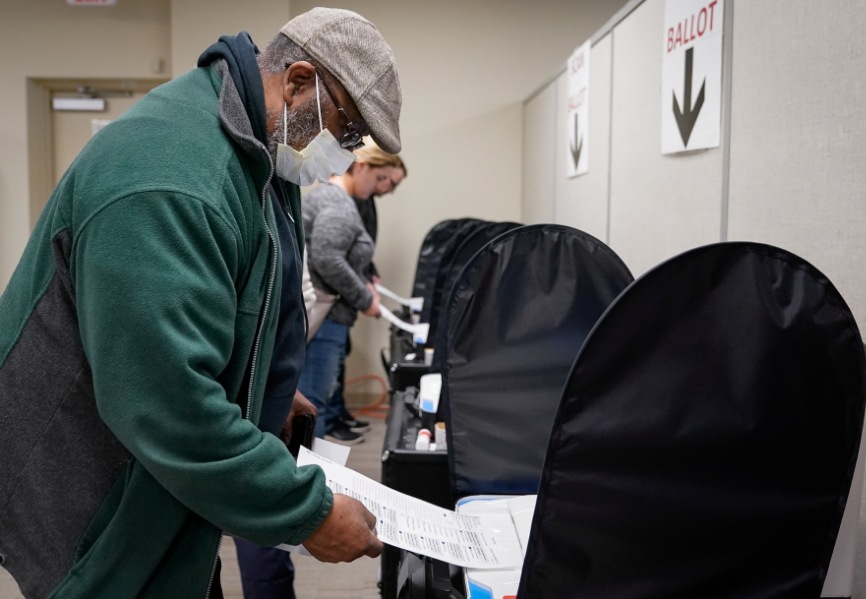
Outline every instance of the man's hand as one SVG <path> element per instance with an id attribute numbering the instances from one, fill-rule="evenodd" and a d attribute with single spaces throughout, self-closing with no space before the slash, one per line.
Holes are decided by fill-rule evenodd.
<path id="1" fill-rule="evenodd" d="M 331 511 L 319 527 L 303 542 L 303 546 L 319 561 L 331 563 L 350 562 L 362 556 L 377 557 L 383 552 L 383 544 L 375 534 L 376 517 L 358 501 L 346 495 L 335 493 Z"/>
<path id="2" fill-rule="evenodd" d="M 286 420 L 283 425 L 282 430 L 279 436 L 282 441 L 288 446 L 291 440 L 293 423 L 295 416 L 309 414 L 317 417 L 317 408 L 298 390 L 296 390 L 293 398 L 292 405 Z"/>

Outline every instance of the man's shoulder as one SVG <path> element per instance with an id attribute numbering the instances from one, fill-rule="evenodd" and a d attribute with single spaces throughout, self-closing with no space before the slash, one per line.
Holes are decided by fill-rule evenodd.
<path id="1" fill-rule="evenodd" d="M 181 89 L 189 89 L 189 84 L 183 80 L 198 79 L 201 93 L 198 97 L 185 96 L 170 82 L 148 94 L 126 114 L 101 130 L 81 153 L 74 164 L 76 174 L 109 195 L 145 191 L 182 193 L 204 199 L 220 197 L 227 186 L 239 189 L 248 185 L 244 164 L 240 159 L 236 148 L 224 132 L 217 116 L 215 95 L 208 96 L 202 81 L 206 74 L 196 73 L 177 80 Z"/>

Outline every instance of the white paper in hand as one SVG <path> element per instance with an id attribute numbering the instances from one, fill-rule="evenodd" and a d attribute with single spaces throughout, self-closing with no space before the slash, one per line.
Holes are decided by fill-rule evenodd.
<path id="1" fill-rule="evenodd" d="M 298 465 L 317 464 L 325 471 L 328 486 L 333 492 L 348 495 L 359 501 L 377 517 L 376 533 L 383 542 L 400 548 L 460 566 L 476 568 L 496 568 L 515 567 L 522 563 L 522 551 L 513 522 L 508 514 L 459 514 L 455 511 L 443 509 L 421 500 L 395 491 L 360 474 L 324 458 L 302 447 L 298 459 Z"/>

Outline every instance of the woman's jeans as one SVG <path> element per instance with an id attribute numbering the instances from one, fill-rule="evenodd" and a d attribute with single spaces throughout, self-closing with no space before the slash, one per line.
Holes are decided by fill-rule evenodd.
<path id="1" fill-rule="evenodd" d="M 342 410 L 338 395 L 338 375 L 345 361 L 349 330 L 349 326 L 326 319 L 315 336 L 306 347 L 305 363 L 298 386 L 300 391 L 317 407 L 316 436 L 321 438 L 332 431 L 339 422 Z"/>

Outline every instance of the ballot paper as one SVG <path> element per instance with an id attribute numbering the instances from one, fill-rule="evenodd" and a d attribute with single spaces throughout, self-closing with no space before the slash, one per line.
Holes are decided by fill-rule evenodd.
<path id="1" fill-rule="evenodd" d="M 325 440 L 325 439 L 316 437 L 313 440 L 311 448 L 312 452 L 342 466 L 346 464 L 352 447 Z"/>
<path id="2" fill-rule="evenodd" d="M 387 308 L 380 304 L 380 310 L 382 317 L 397 327 L 412 334 L 416 343 L 421 345 L 426 344 L 429 331 L 429 323 L 420 323 L 416 324 L 408 323 L 402 320 L 395 315 Z"/>
<path id="3" fill-rule="evenodd" d="M 508 513 L 474 514 L 463 514 L 441 508 L 391 489 L 302 447 L 298 459 L 299 466 L 314 464 L 324 469 L 328 486 L 333 492 L 348 495 L 358 500 L 377 517 L 376 533 L 383 542 L 405 550 L 460 566 L 478 569 L 497 569 L 518 567 L 522 563 L 523 553 L 514 524 Z"/>
<path id="4" fill-rule="evenodd" d="M 389 289 L 378 283 L 375 286 L 376 290 L 381 294 L 415 311 L 419 312 L 423 309 L 424 299 L 423 297 L 404 298 L 396 294 Z"/>

